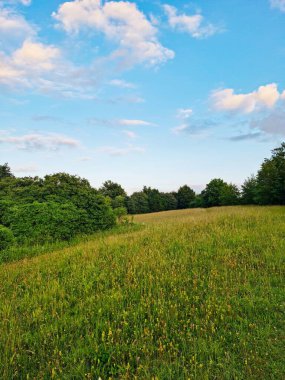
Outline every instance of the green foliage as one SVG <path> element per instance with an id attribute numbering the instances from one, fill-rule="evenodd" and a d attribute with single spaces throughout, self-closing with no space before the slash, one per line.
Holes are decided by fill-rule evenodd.
<path id="1" fill-rule="evenodd" d="M 191 207 L 195 199 L 195 193 L 189 186 L 185 185 L 181 187 L 180 187 L 177 193 L 178 208 L 181 209 L 186 209 Z"/>
<path id="2" fill-rule="evenodd" d="M 127 198 L 127 208 L 129 213 L 132 214 L 140 214 L 149 213 L 150 211 L 147 194 L 143 192 L 136 192 L 131 195 L 131 196 Z"/>
<path id="3" fill-rule="evenodd" d="M 202 191 L 201 195 L 203 199 L 204 205 L 206 207 L 221 206 L 222 202 L 222 197 L 224 192 L 227 185 L 222 179 L 212 179 L 206 186 L 205 190 Z"/>
<path id="4" fill-rule="evenodd" d="M 282 143 L 280 147 L 272 151 L 272 157 L 269 159 L 265 159 L 257 175 L 257 184 L 256 197 L 257 203 L 262 204 L 285 204 L 285 143 Z"/>
<path id="5" fill-rule="evenodd" d="M 146 187 L 143 188 L 143 192 L 147 195 L 149 208 L 149 212 L 156 212 L 161 211 L 163 210 L 163 206 L 161 196 L 159 190 L 144 186 Z"/>
<path id="6" fill-rule="evenodd" d="M 9 166 L 8 167 L 8 163 L 3 164 L 5 165 L 0 165 L 0 180 L 4 178 L 11 177 L 13 177 L 13 173 L 12 175 L 11 170 Z"/>
<path id="7" fill-rule="evenodd" d="M 112 208 L 114 209 L 122 207 L 126 207 L 126 197 L 121 195 L 116 196 L 113 200 L 112 198 L 111 202 Z"/>
<path id="8" fill-rule="evenodd" d="M 104 182 L 102 187 L 99 190 L 99 191 L 102 195 L 110 197 L 111 199 L 115 199 L 116 197 L 121 196 L 126 197 L 126 193 L 122 186 L 109 180 Z"/>
<path id="9" fill-rule="evenodd" d="M 127 223 L 128 219 L 127 215 L 128 213 L 127 209 L 124 207 L 119 207 L 115 209 L 114 208 L 114 213 L 116 216 L 118 220 L 118 221 L 120 224 Z"/>
<path id="10" fill-rule="evenodd" d="M 161 206 L 163 211 L 173 210 L 177 209 L 177 207 L 178 203 L 174 193 L 160 193 L 161 201 Z"/>
<path id="11" fill-rule="evenodd" d="M 234 205 L 238 205 L 240 202 L 240 192 L 237 186 L 233 184 L 226 184 L 222 190 L 220 199 L 221 205 L 222 206 Z"/>
<path id="12" fill-rule="evenodd" d="M 40 242 L 56 240 L 68 240 L 78 233 L 89 232 L 88 223 L 88 216 L 86 211 L 77 209 L 72 203 L 66 203 L 62 204 L 51 201 L 42 203 L 36 202 L 28 204 L 18 205 L 14 206 L 7 211 L 5 215 L 5 222 L 13 232 L 18 241 L 22 242 L 27 241 L 39 243 Z"/>
<path id="13" fill-rule="evenodd" d="M 2 251 L 9 247 L 14 241 L 14 236 L 11 230 L 4 226 L 0 225 L 0 251 Z"/>
<path id="14" fill-rule="evenodd" d="M 256 204 L 257 188 L 257 181 L 256 177 L 252 175 L 252 176 L 246 179 L 242 186 L 242 203 L 247 205 L 251 205 Z"/>

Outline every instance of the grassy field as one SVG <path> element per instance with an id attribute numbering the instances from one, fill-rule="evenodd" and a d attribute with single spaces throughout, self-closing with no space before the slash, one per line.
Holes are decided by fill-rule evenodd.
<path id="1" fill-rule="evenodd" d="M 134 217 L 143 226 L 121 234 L 113 233 L 96 236 L 92 239 L 52 252 L 0 265 L 0 379 L 9 379 L 214 379 L 285 379 L 285 207 L 230 207 L 217 209 L 176 211 Z"/>

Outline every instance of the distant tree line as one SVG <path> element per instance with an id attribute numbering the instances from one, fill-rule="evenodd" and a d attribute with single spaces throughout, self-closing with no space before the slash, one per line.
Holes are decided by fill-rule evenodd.
<path id="1" fill-rule="evenodd" d="M 118 221 L 123 220 L 127 213 L 134 214 L 203 207 L 239 205 L 285 205 L 285 142 L 280 147 L 272 151 L 272 155 L 269 159 L 265 159 L 256 175 L 246 179 L 240 189 L 236 185 L 226 182 L 219 178 L 211 180 L 200 194 L 196 194 L 188 185 L 181 186 L 177 192 L 161 192 L 157 189 L 146 186 L 140 191 L 128 196 L 120 184 L 107 180 L 100 189 L 94 189 L 86 179 L 64 173 L 48 175 L 43 178 L 35 177 L 28 177 L 18 178 L 13 175 L 8 164 L 0 165 L 0 251 L 14 239 L 20 242 L 38 242 L 68 239 L 77 234 L 86 234 L 113 227 Z"/>
<path id="2" fill-rule="evenodd" d="M 223 180 L 219 178 L 211 180 L 200 194 L 196 194 L 189 186 L 185 185 L 179 188 L 177 192 L 166 193 L 160 192 L 156 189 L 144 187 L 141 192 L 136 192 L 129 197 L 125 197 L 125 204 L 130 214 L 154 212 L 178 209 L 196 208 L 201 207 L 205 208 L 217 206 L 246 205 L 285 205 L 285 143 L 282 143 L 280 147 L 273 150 L 271 158 L 264 160 L 257 174 L 246 179 L 240 189 L 235 185 L 231 183 L 227 183 Z"/>

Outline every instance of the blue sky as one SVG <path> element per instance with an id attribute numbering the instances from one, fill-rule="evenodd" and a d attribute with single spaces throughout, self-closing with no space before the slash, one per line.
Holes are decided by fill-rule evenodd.
<path id="1" fill-rule="evenodd" d="M 176 190 L 180 185 L 187 184 L 199 192 L 210 179 L 217 177 L 240 185 L 246 177 L 257 171 L 263 159 L 285 138 L 285 0 L 249 0 L 152 1 L 110 1 L 88 0 L 61 1 L 19 0 L 0 1 L 0 163 L 8 162 L 17 176 L 38 175 L 64 171 L 87 178 L 97 188 L 107 179 L 119 182 L 130 193 L 148 185 L 164 191 Z"/>

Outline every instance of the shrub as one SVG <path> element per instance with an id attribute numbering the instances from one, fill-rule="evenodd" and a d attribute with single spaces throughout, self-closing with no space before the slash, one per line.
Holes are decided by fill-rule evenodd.
<path id="1" fill-rule="evenodd" d="M 4 250 L 4 249 L 8 248 L 8 246 L 12 244 L 14 240 L 14 236 L 11 230 L 8 228 L 4 226 L 0 225 L 0 251 Z"/>
<path id="2" fill-rule="evenodd" d="M 18 241 L 22 242 L 25 241 L 39 242 L 57 240 L 67 240 L 81 232 L 85 232 L 86 228 L 88 225 L 88 216 L 85 210 L 80 210 L 71 203 L 62 204 L 54 202 L 45 202 L 43 203 L 35 202 L 30 204 L 18 205 L 13 207 L 6 212 L 6 222 L 10 227 Z"/>

